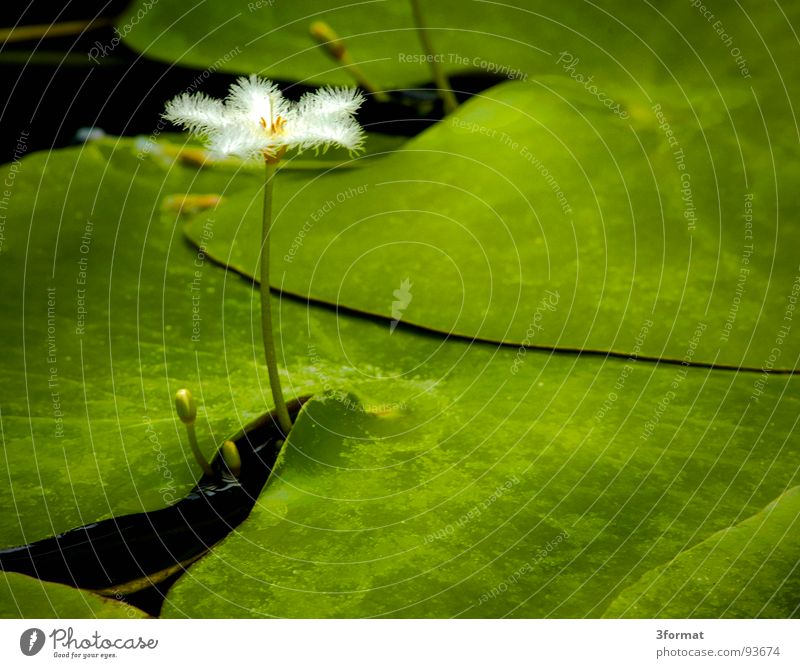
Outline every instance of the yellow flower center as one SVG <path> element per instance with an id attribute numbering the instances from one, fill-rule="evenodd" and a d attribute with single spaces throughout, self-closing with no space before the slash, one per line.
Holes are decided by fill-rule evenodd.
<path id="1" fill-rule="evenodd" d="M 269 134 L 273 135 L 276 134 L 282 133 L 286 122 L 283 118 L 279 115 L 275 120 L 269 124 Z M 268 124 L 264 117 L 260 117 L 260 123 L 263 129 L 267 130 Z"/>
<path id="2" fill-rule="evenodd" d="M 275 120 L 268 125 L 268 124 L 264 117 L 260 117 L 260 124 L 263 129 L 267 131 L 270 136 L 273 135 L 282 133 L 286 122 L 280 115 Z M 263 154 L 266 162 L 270 164 L 276 164 L 285 153 L 286 151 L 286 146 L 281 146 L 277 151 L 273 153 L 268 150 L 264 150 Z"/>

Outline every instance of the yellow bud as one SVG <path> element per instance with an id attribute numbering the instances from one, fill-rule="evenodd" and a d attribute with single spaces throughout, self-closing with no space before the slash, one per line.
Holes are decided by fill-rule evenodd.
<path id="1" fill-rule="evenodd" d="M 191 393 L 188 389 L 183 388 L 176 393 L 175 402 L 176 410 L 181 421 L 185 424 L 191 424 L 195 422 L 197 414 L 197 409 Z"/>
<path id="2" fill-rule="evenodd" d="M 327 50 L 331 57 L 341 61 L 346 52 L 346 47 L 344 42 L 332 28 L 325 21 L 315 21 L 310 25 L 309 29 L 312 36 L 320 45 Z"/>
<path id="3" fill-rule="evenodd" d="M 228 469 L 234 476 L 238 477 L 241 471 L 241 458 L 237 447 L 234 442 L 227 440 L 222 445 L 221 450 L 221 454 L 224 462 Z"/>

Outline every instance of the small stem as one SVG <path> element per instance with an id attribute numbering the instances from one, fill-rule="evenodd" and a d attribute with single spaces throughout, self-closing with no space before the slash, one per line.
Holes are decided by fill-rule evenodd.
<path id="1" fill-rule="evenodd" d="M 191 450 L 196 461 L 206 475 L 213 475 L 213 469 L 207 460 L 203 455 L 198 444 L 194 425 L 197 417 L 197 408 L 191 393 L 187 388 L 182 388 L 176 393 L 175 400 L 176 411 L 181 421 L 185 426 Z"/>
<path id="2" fill-rule="evenodd" d="M 428 34 L 422 12 L 421 4 L 419 0 L 410 0 L 417 30 L 423 49 L 428 57 L 431 69 L 438 92 L 443 102 L 444 109 L 446 113 L 451 113 L 457 108 L 458 102 L 447 77 L 441 65 L 434 56 L 434 50 Z"/>
<path id="3" fill-rule="evenodd" d="M 342 38 L 324 21 L 315 21 L 309 28 L 311 35 L 333 60 L 339 63 L 355 81 L 360 86 L 374 97 L 378 102 L 388 102 L 392 100 L 389 94 L 377 88 L 358 65 L 353 61 Z"/>
<path id="4" fill-rule="evenodd" d="M 278 161 L 267 158 L 265 162 L 266 166 L 262 226 L 262 244 L 260 274 L 260 297 L 262 338 L 271 391 L 280 428 L 286 436 L 292 428 L 292 422 L 283 395 L 278 372 L 272 325 L 269 273 L 270 261 L 270 236 L 272 220 L 272 202 L 273 184 Z"/>
<path id="5" fill-rule="evenodd" d="M 377 88 L 367 77 L 361 68 L 353 62 L 349 54 L 346 54 L 342 61 L 343 65 L 356 82 L 369 93 L 379 102 L 385 103 L 392 101 L 389 94 Z"/>
<path id="6" fill-rule="evenodd" d="M 214 475 L 213 469 L 200 450 L 197 440 L 194 423 L 185 424 L 191 449 L 195 459 L 202 469 L 205 474 L 210 476 Z"/>
<path id="7" fill-rule="evenodd" d="M 23 25 L 12 28 L 3 28 L 0 32 L 0 42 L 7 43 L 54 38 L 71 35 L 76 35 L 87 31 L 105 27 L 113 24 L 113 20 L 109 18 L 97 18 L 90 20 L 79 20 L 48 24 Z"/>

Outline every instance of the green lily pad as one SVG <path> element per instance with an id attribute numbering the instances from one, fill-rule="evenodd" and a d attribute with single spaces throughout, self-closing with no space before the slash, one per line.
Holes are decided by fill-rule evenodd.
<path id="1" fill-rule="evenodd" d="M 14 186 L 8 199 L 0 272 L 5 289 L 0 297 L 4 316 L 0 325 L 5 352 L 0 367 L 4 382 L 0 391 L 0 416 L 5 456 L 2 461 L 3 507 L 14 510 L 0 530 L 0 546 L 23 544 L 108 516 L 159 508 L 186 493 L 197 478 L 196 466 L 173 414 L 173 393 L 182 386 L 192 387 L 210 407 L 218 397 L 228 397 L 226 361 L 213 349 L 192 344 L 192 285 L 198 253 L 189 251 L 176 228 L 176 214 L 162 221 L 161 202 L 168 194 L 218 192 L 218 178 L 193 169 L 166 169 L 152 160 L 137 160 L 137 146 L 129 140 L 116 145 L 111 140 L 76 149 L 34 154 L 16 164 Z M 209 309 L 201 323 L 210 343 L 221 338 L 218 319 Z M 210 302 L 219 285 L 200 282 L 201 295 Z M 240 420 L 237 411 L 227 411 L 226 429 L 235 430 Z M 199 429 L 202 437 L 215 425 L 202 416 Z M 265 407 L 255 400 L 246 415 L 253 417 Z M 180 359 L 170 357 L 172 348 L 181 350 Z M 237 183 L 246 184 L 249 177 L 243 174 Z"/>
<path id="2" fill-rule="evenodd" d="M 512 0 L 503 3 L 451 0 L 438 0 L 422 6 L 441 68 L 450 73 L 490 73 L 505 77 L 522 78 L 561 69 L 560 54 L 568 51 L 582 62 L 578 71 L 594 77 L 600 85 L 616 80 L 687 78 L 713 80 L 728 76 L 748 76 L 757 86 L 763 74 L 775 72 L 775 61 L 786 67 L 782 43 L 792 44 L 791 25 L 796 22 L 798 8 L 791 6 L 779 9 L 764 3 L 747 3 L 746 10 L 723 0 L 704 1 L 705 14 L 682 0 L 666 0 L 655 5 L 618 1 L 553 3 L 540 0 Z M 208 0 L 191 8 L 163 1 L 145 10 L 141 3 L 132 3 L 116 24 L 127 45 L 150 57 L 191 66 L 242 73 L 261 72 L 273 78 L 339 85 L 353 83 L 341 66 L 331 61 L 310 37 L 309 26 L 313 21 L 326 20 L 346 41 L 351 56 L 380 88 L 404 87 L 433 79 L 413 23 L 410 3 L 406 0 L 371 1 L 363 3 L 318 0 L 290 3 L 267 0 Z"/>
<path id="3" fill-rule="evenodd" d="M 0 367 L 4 382 L 0 388 L 0 425 L 5 454 L 0 468 L 8 483 L 1 493 L 4 505 L 15 513 L 0 529 L 0 547 L 24 544 L 109 516 L 157 509 L 181 497 L 192 487 L 199 473 L 173 409 L 174 392 L 181 387 L 192 388 L 200 406 L 198 431 L 207 455 L 225 438 L 271 407 L 268 384 L 261 368 L 261 342 L 250 328 L 259 304 L 250 284 L 215 268 L 204 255 L 189 247 L 179 231 L 181 216 L 173 202 L 190 194 L 202 201 L 258 189 L 262 175 L 228 165 L 199 170 L 176 157 L 181 145 L 109 139 L 74 149 L 32 155 L 8 168 L 15 184 L 4 201 L 0 277 L 9 287 L 0 297 L 4 317 L 0 323 L 5 352 Z M 223 335 L 224 310 L 237 327 Z M 237 351 L 233 367 L 227 345 Z"/>
<path id="4" fill-rule="evenodd" d="M 364 324 L 344 322 L 338 330 L 347 361 L 358 369 L 370 369 L 376 391 L 365 385 L 354 396 L 338 394 L 308 403 L 288 440 L 280 465 L 249 518 L 171 589 L 164 616 L 399 617 L 599 617 L 620 592 L 648 572 L 758 509 L 797 480 L 797 440 L 792 430 L 799 401 L 791 396 L 796 379 L 778 378 L 761 402 L 750 402 L 752 375 L 529 353 L 519 374 L 509 374 L 515 352 L 410 335 L 384 346 L 365 345 Z M 742 581 L 743 596 L 764 598 L 783 587 L 780 579 L 765 578 L 751 593 Z M 388 338 L 385 326 L 373 325 L 374 336 Z M 311 331 L 323 330 L 325 321 L 312 317 Z M 771 435 L 762 439 L 761 428 L 768 421 Z"/>
<path id="5" fill-rule="evenodd" d="M 166 611 L 169 615 L 440 616 L 596 616 L 644 574 L 763 507 L 797 481 L 798 443 L 792 432 L 798 410 L 797 378 L 618 360 L 532 351 L 442 337 L 292 299 L 275 297 L 279 354 L 287 396 L 328 393 L 329 398 L 310 404 L 289 440 L 279 470 L 246 523 L 178 580 Z M 16 545 L 107 516 L 152 509 L 166 503 L 164 470 L 169 470 L 177 499 L 199 475 L 172 414 L 173 394 L 181 386 L 191 387 L 203 409 L 199 432 L 205 451 L 270 407 L 257 330 L 258 299 L 251 282 L 213 266 L 181 237 L 175 212 L 160 207 L 167 194 L 257 192 L 260 177 L 138 159 L 136 141 L 109 142 L 28 157 L 19 164 L 8 208 L 0 271 L 4 284 L 2 333 L 6 349 L 2 364 L 3 505 L 16 513 L 0 530 L 1 544 Z M 61 417 L 55 415 L 48 334 L 54 335 Z M 82 256 L 87 256 L 84 332 L 79 332 L 79 290 Z M 48 289 L 55 286 L 55 322 L 49 322 Z M 93 223 L 88 253 L 83 252 L 88 219 Z M 206 225 L 206 242 L 217 235 L 216 223 Z M 277 189 L 288 189 L 293 177 L 287 172 Z"/>
<path id="6" fill-rule="evenodd" d="M 625 122 L 571 80 L 553 78 L 532 83 L 506 83 L 473 99 L 447 119 L 381 159 L 373 156 L 360 167 L 315 175 L 283 173 L 276 188 L 272 284 L 289 293 L 417 325 L 449 335 L 521 345 L 614 352 L 738 367 L 795 369 L 800 351 L 800 338 L 789 333 L 800 288 L 795 250 L 800 244 L 800 227 L 781 222 L 794 216 L 799 204 L 794 184 L 800 177 L 796 150 L 781 145 L 781 160 L 763 149 L 769 139 L 751 95 L 743 89 L 695 92 L 695 98 L 678 97 L 674 88 L 615 89 L 632 116 Z M 258 276 L 260 201 L 257 191 L 235 196 L 189 223 L 188 234 L 197 244 L 208 216 L 215 220 L 215 236 L 206 244 L 209 255 L 246 275 Z M 398 298 L 404 281 L 414 287 Z M 714 107 L 714 101 L 728 103 L 724 112 Z"/>
<path id="7" fill-rule="evenodd" d="M 51 583 L 15 573 L 3 573 L 0 577 L 0 618 L 6 619 L 19 618 L 121 618 L 134 619 L 148 617 L 140 609 L 128 605 L 121 601 L 97 595 L 91 592 L 77 589 L 66 585 Z"/>
<path id="8" fill-rule="evenodd" d="M 732 527 L 722 530 L 664 565 L 648 573 L 636 584 L 623 592 L 609 607 L 606 616 L 623 617 L 701 618 L 716 617 L 749 618 L 777 618 L 796 617 L 800 615 L 800 600 L 797 593 L 800 589 L 800 488 L 795 487 L 781 496 L 756 515 Z"/>

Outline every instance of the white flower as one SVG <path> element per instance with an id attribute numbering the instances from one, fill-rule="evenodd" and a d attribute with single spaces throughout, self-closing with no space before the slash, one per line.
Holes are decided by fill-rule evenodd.
<path id="1" fill-rule="evenodd" d="M 237 156 L 246 160 L 275 160 L 288 149 L 327 148 L 333 144 L 354 151 L 361 149 L 365 134 L 353 115 L 365 99 L 356 89 L 328 88 L 306 94 L 296 103 L 287 100 L 273 82 L 252 75 L 237 80 L 224 101 L 211 98 L 201 93 L 190 95 L 185 93 L 168 102 L 163 117 L 174 124 L 181 126 L 193 133 L 205 136 L 211 154 L 216 157 Z"/>

